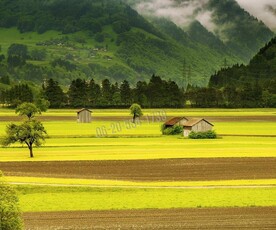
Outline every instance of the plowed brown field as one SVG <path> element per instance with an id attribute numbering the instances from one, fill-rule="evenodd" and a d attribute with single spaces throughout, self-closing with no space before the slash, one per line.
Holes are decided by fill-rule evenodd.
<path id="1" fill-rule="evenodd" d="M 194 181 L 217 180 L 252 179 L 276 179 L 276 158 L 210 158 L 206 159 L 171 159 L 149 160 L 106 161 L 72 161 L 50 162 L 0 162 L 0 169 L 8 176 L 21 176 L 44 177 L 71 178 L 109 179 L 140 181 Z"/>
<path id="2" fill-rule="evenodd" d="M 76 229 L 158 229 L 241 229 L 276 229 L 276 207 L 258 208 L 252 207 L 254 208 L 215 208 L 183 209 L 155 210 L 143 210 L 121 211 L 88 211 L 66 212 L 24 213 L 25 227 L 30 230 L 52 230 L 57 229 L 61 230 Z"/>

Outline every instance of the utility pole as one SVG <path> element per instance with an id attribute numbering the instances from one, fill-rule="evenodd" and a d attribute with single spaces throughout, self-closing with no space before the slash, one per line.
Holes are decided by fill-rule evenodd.
<path id="1" fill-rule="evenodd" d="M 188 68 L 188 72 L 187 76 L 188 80 L 187 82 L 187 86 L 191 84 L 191 67 L 189 64 Z"/>
<path id="2" fill-rule="evenodd" d="M 229 67 L 228 66 L 227 60 L 228 59 L 224 58 L 223 68 L 225 69 Z"/>
<path id="3" fill-rule="evenodd" d="M 186 61 L 184 58 L 183 64 L 182 68 L 183 66 L 182 73 L 182 87 L 184 91 L 186 90 L 187 86 L 187 70 L 186 65 Z"/>

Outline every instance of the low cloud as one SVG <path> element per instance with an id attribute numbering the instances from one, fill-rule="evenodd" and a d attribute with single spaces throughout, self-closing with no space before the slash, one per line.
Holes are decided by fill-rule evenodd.
<path id="1" fill-rule="evenodd" d="M 171 0 L 149 0 L 147 1 L 141 2 L 136 5 L 136 9 L 142 14 L 149 16 L 161 17 L 169 19 L 177 25 L 182 28 L 187 27 L 192 21 L 197 20 L 210 31 L 215 31 L 215 25 L 212 21 L 212 12 L 206 10 L 206 4 L 208 4 L 208 0 L 185 0 L 181 1 Z"/>
<path id="2" fill-rule="evenodd" d="M 136 0 L 137 2 L 135 7 L 139 12 L 144 15 L 149 16 L 161 17 L 169 19 L 177 25 L 182 28 L 187 27 L 192 21 L 197 20 L 206 28 L 210 31 L 213 32 L 218 29 L 212 19 L 212 11 L 208 10 L 208 7 L 207 7 L 209 0 Z M 276 32 L 276 0 L 236 0 L 241 7 L 247 11 L 252 15 L 265 23 L 269 27 Z"/>
<path id="3" fill-rule="evenodd" d="M 269 28 L 275 31 L 276 31 L 276 1 L 274 0 L 236 0 L 240 5 L 243 8 L 247 11 L 252 15 L 256 17 L 260 20 L 264 22 Z"/>

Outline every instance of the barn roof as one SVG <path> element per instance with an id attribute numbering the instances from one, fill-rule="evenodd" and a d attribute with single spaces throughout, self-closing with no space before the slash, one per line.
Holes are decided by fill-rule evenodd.
<path id="1" fill-rule="evenodd" d="M 169 120 L 165 122 L 165 125 L 172 126 L 174 125 L 183 119 L 188 120 L 186 117 L 174 117 Z"/>
<path id="2" fill-rule="evenodd" d="M 213 124 L 206 120 L 202 118 L 195 118 L 188 120 L 189 121 L 184 124 L 185 127 L 191 127 L 197 124 L 202 121 L 204 121 L 211 125 L 211 126 L 215 126 Z"/>
<path id="3" fill-rule="evenodd" d="M 86 110 L 87 111 L 91 112 L 92 114 L 92 111 L 88 109 L 84 108 L 83 108 L 80 110 L 76 112 L 79 113 Z"/>

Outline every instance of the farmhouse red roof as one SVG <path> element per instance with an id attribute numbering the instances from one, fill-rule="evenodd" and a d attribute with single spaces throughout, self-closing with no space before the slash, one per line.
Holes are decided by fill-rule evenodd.
<path id="1" fill-rule="evenodd" d="M 189 120 L 187 118 L 183 117 L 174 117 L 172 118 L 164 123 L 166 124 L 164 125 L 169 125 L 173 126 L 174 125 L 183 119 Z"/>
<path id="2" fill-rule="evenodd" d="M 211 125 L 211 126 L 215 126 L 206 120 L 202 118 L 197 118 L 199 119 L 194 118 L 189 120 L 184 124 L 184 127 L 191 127 L 197 124 L 202 121 L 204 121 Z"/>

